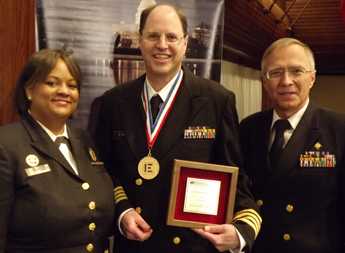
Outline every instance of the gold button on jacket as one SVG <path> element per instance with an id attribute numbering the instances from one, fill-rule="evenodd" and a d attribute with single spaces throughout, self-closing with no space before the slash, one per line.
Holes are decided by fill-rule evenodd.
<path id="1" fill-rule="evenodd" d="M 181 243 L 181 238 L 177 236 L 173 238 L 173 242 L 176 246 L 177 245 Z"/>
<path id="2" fill-rule="evenodd" d="M 84 190 L 88 190 L 90 187 L 91 186 L 87 183 L 85 181 L 82 185 L 82 189 Z"/>
<path id="3" fill-rule="evenodd" d="M 260 199 L 256 201 L 256 203 L 260 208 L 263 204 L 263 200 Z"/>
<path id="4" fill-rule="evenodd" d="M 94 231 L 96 228 L 96 224 L 94 223 L 90 223 L 89 225 L 89 229 L 90 231 Z"/>
<path id="5" fill-rule="evenodd" d="M 283 235 L 283 239 L 286 241 L 292 240 L 291 239 L 291 238 L 290 234 L 286 233 Z"/>
<path id="6" fill-rule="evenodd" d="M 137 178 L 135 181 L 135 183 L 137 186 L 141 186 L 143 184 L 143 180 L 141 178 Z"/>
<path id="7" fill-rule="evenodd" d="M 87 244 L 86 249 L 88 252 L 92 252 L 94 248 L 94 245 L 92 243 L 88 243 L 90 244 Z"/>
<path id="8" fill-rule="evenodd" d="M 90 210 L 94 210 L 96 207 L 96 203 L 93 201 L 89 202 L 89 205 L 88 206 Z"/>
<path id="9" fill-rule="evenodd" d="M 293 208 L 294 209 L 293 205 L 289 204 L 286 206 L 286 211 L 290 213 L 293 212 Z"/>

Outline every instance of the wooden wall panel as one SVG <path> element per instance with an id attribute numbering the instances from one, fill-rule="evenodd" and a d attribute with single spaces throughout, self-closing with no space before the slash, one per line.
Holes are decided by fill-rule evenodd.
<path id="1" fill-rule="evenodd" d="M 288 32 L 285 27 L 277 23 L 275 19 L 272 15 L 265 12 L 264 9 L 257 0 L 225 0 L 225 11 L 224 44 L 223 57 L 224 59 L 238 64 L 257 69 L 260 69 L 260 65 L 261 57 L 265 49 L 277 38 L 287 36 Z M 263 88 L 262 95 L 262 109 L 266 109 L 272 107 L 272 102 Z"/>
<path id="2" fill-rule="evenodd" d="M 35 50 L 35 0 L 0 0 L 0 125 L 14 121 L 17 119 L 12 103 L 12 96 L 17 78 L 23 66 L 29 57 Z"/>
<path id="3" fill-rule="evenodd" d="M 225 0 L 224 58 L 249 67 L 259 68 L 259 64 L 260 58 L 265 48 L 273 41 L 281 37 L 294 37 L 308 44 L 312 49 L 315 55 L 318 74 L 345 74 L 345 27 L 341 13 L 340 0 L 247 0 Z M 273 3 L 278 3 L 283 10 L 286 9 L 287 13 L 284 18 L 289 25 L 289 30 L 286 25 L 277 21 L 282 19 L 273 14 L 274 7 L 268 12 L 269 8 Z M 267 4 L 263 6 L 264 1 Z"/>
<path id="4" fill-rule="evenodd" d="M 260 69 L 260 61 L 263 52 L 269 44 L 278 38 L 288 35 L 286 29 L 279 24 L 276 23 L 274 17 L 267 13 L 265 13 L 263 8 L 257 0 L 225 0 L 225 9 L 224 46 L 223 55 L 224 59 L 253 68 Z"/>

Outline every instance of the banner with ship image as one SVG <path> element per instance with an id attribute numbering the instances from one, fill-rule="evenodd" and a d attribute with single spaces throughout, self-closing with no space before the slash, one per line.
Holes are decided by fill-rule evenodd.
<path id="1" fill-rule="evenodd" d="M 91 1 L 87 0 L 37 0 L 37 48 L 59 48 L 66 47 L 73 52 L 81 66 L 83 74 L 83 84 L 79 109 L 73 119 L 73 124 L 85 128 L 88 120 L 90 106 L 94 98 L 98 96 L 115 85 L 119 85 L 136 78 L 145 72 L 144 66 L 138 46 L 138 32 L 139 18 L 142 10 L 155 3 L 170 3 L 178 6 L 183 9 L 187 17 L 189 28 L 188 32 L 189 38 L 188 47 L 184 64 L 188 67 L 197 75 L 218 81 L 220 80 L 223 37 L 224 0 L 106 0 Z"/>

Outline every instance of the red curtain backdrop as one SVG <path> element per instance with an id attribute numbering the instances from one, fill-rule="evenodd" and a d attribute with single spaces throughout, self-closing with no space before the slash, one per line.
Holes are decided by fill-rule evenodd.
<path id="1" fill-rule="evenodd" d="M 10 123 L 17 120 L 15 110 L 12 101 L 12 97 L 17 78 L 22 68 L 29 57 L 35 51 L 35 0 L 14 0 L 4 1 L 0 0 L 0 59 L 0 125 Z"/>
<path id="2" fill-rule="evenodd" d="M 345 24 L 345 0 L 341 0 L 341 9 L 342 17 Z"/>

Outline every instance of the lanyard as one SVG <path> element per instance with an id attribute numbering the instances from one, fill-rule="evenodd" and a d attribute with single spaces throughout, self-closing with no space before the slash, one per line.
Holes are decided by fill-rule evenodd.
<path id="1" fill-rule="evenodd" d="M 149 150 L 151 150 L 160 132 L 163 127 L 172 108 L 177 96 L 177 93 L 181 84 L 183 73 L 181 69 L 175 79 L 173 84 L 169 91 L 167 98 L 163 103 L 156 118 L 155 122 L 153 122 L 151 111 L 151 107 L 148 100 L 148 89 L 146 81 L 144 87 L 143 91 L 142 99 L 146 116 L 146 134 L 148 146 Z"/>

